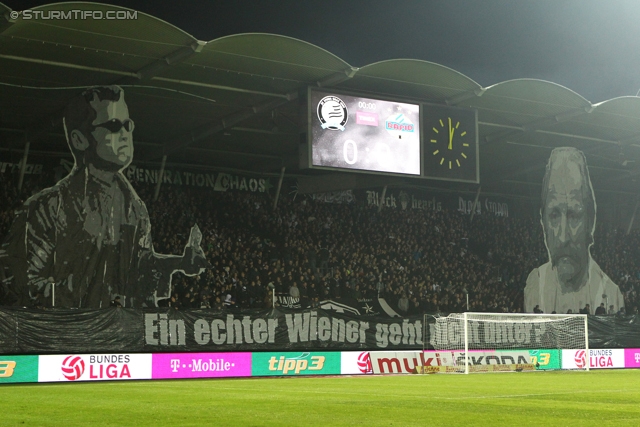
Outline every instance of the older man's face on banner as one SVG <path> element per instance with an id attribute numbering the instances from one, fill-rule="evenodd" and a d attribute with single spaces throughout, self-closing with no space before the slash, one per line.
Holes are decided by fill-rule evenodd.
<path id="1" fill-rule="evenodd" d="M 121 169 L 126 167 L 132 162 L 134 148 L 132 135 L 133 127 L 133 123 L 130 119 L 127 105 L 124 100 L 123 94 L 117 102 L 92 100 L 91 105 L 97 113 L 97 117 L 92 123 L 94 129 L 91 134 L 96 142 L 96 153 L 99 158 Z"/>
<path id="2" fill-rule="evenodd" d="M 568 282 L 574 279 L 580 278 L 588 266 L 589 248 L 589 220 L 584 195 L 589 193 L 588 189 L 583 187 L 587 185 L 578 165 L 569 161 L 555 164 L 550 176 L 548 196 L 544 206 L 543 223 L 546 241 L 552 263 L 557 272 L 559 279 L 563 282 Z"/>

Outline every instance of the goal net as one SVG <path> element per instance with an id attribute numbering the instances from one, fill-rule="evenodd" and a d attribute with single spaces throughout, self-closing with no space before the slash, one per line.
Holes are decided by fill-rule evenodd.
<path id="1" fill-rule="evenodd" d="M 438 362 L 436 366 L 424 371 L 465 373 L 562 369 L 562 350 L 574 350 L 575 365 L 579 369 L 589 370 L 588 355 L 588 336 L 587 315 L 472 313 L 455 313 L 445 317 L 435 317 L 435 324 L 430 330 L 429 344 L 435 349 L 434 356 Z"/>

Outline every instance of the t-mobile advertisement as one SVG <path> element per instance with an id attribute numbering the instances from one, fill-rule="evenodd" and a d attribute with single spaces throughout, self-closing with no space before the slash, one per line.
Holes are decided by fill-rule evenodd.
<path id="1" fill-rule="evenodd" d="M 153 354 L 153 362 L 152 379 L 203 378 L 234 377 L 246 377 L 251 376 L 252 366 L 252 354 L 248 353 L 179 353 Z"/>
<path id="2" fill-rule="evenodd" d="M 44 355 L 39 357 L 38 382 L 52 382 L 114 380 L 151 379 L 151 354 L 85 354 L 81 355 Z"/>
<path id="3" fill-rule="evenodd" d="M 640 348 L 634 348 L 630 349 L 624 349 L 624 356 L 625 362 L 624 366 L 627 368 L 640 368 Z"/>

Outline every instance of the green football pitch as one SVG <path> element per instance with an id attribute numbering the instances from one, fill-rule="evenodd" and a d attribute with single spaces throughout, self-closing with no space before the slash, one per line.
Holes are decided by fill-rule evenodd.
<path id="1" fill-rule="evenodd" d="M 124 426 L 375 426 L 640 426 L 640 370 L 609 370 L 585 372 L 534 372 L 461 375 L 457 374 L 229 379 L 9 385 L 0 386 L 0 425 L 5 426 Z"/>

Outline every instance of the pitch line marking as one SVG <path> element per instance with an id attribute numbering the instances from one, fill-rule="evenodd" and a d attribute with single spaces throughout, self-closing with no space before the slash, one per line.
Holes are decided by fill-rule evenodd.
<path id="1" fill-rule="evenodd" d="M 595 393 L 614 393 L 629 392 L 629 389 L 617 389 L 613 390 L 570 390 L 562 392 L 536 393 L 522 394 L 500 395 L 471 396 L 455 397 L 429 396 L 433 399 L 450 400 L 488 399 L 501 398 L 532 397 L 540 396 L 563 395 Z M 325 391 L 317 390 L 283 389 L 277 390 L 269 389 L 269 391 L 288 393 L 327 394 L 335 394 L 336 390 L 329 390 Z M 215 390 L 242 391 L 256 392 L 256 388 L 217 387 L 216 387 Z M 403 395 L 404 398 L 424 398 L 422 394 L 417 395 Z M 340 392 L 341 394 L 362 395 L 362 392 Z M 397 394 L 384 394 L 376 393 L 376 396 L 390 396 L 397 397 Z M 166 386 L 158 387 L 157 385 L 153 388 L 175 388 L 170 386 Z M 148 385 L 140 385 L 148 387 Z M 130 383 L 127 385 L 134 385 Z"/>

